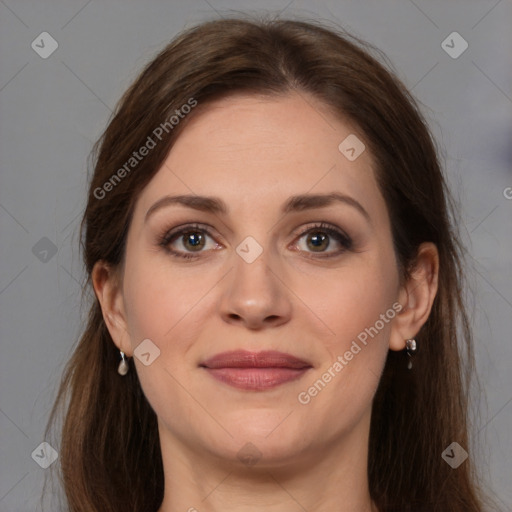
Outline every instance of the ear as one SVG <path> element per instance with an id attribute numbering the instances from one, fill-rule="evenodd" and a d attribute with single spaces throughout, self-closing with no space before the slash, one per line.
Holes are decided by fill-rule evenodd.
<path id="1" fill-rule="evenodd" d="M 402 309 L 395 318 L 392 325 L 390 341 L 390 349 L 397 351 L 405 349 L 406 340 L 415 337 L 429 317 L 434 299 L 436 295 L 438 287 L 439 257 L 436 245 L 430 242 L 425 242 L 420 245 L 415 263 L 408 280 L 400 289 L 398 302 L 402 305 Z"/>
<path id="2" fill-rule="evenodd" d="M 113 269 L 105 262 L 100 260 L 94 265 L 91 277 L 94 290 L 100 304 L 105 323 L 116 346 L 127 355 L 131 357 L 132 353 L 131 345 L 129 340 L 121 282 L 118 272 Z"/>

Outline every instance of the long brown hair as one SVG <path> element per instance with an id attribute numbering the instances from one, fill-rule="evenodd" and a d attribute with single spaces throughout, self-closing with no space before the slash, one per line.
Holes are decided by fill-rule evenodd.
<path id="1" fill-rule="evenodd" d="M 453 470 L 440 455 L 454 440 L 468 450 L 467 391 L 473 364 L 470 327 L 463 303 L 461 252 L 450 218 L 452 209 L 434 142 L 415 100 L 392 72 L 379 62 L 383 54 L 347 34 L 318 24 L 297 21 L 229 19 L 204 23 L 183 33 L 159 53 L 124 94 L 93 153 L 95 166 L 81 228 L 83 254 L 89 282 L 94 264 L 102 259 L 115 268 L 122 262 L 132 211 L 139 194 L 160 168 L 177 137 L 194 112 L 167 129 L 151 152 L 118 180 L 111 179 L 153 132 L 192 99 L 201 105 L 238 92 L 277 95 L 293 92 L 311 94 L 337 114 L 358 126 L 376 163 L 375 173 L 389 212 L 395 249 L 403 280 L 413 265 L 418 247 L 424 240 L 437 244 L 440 261 L 439 287 L 431 315 L 417 337 L 422 354 L 415 358 L 413 371 L 407 371 L 404 353 L 390 351 L 373 404 L 369 445 L 368 475 L 371 496 L 381 512 L 429 511 L 476 512 L 483 511 L 470 458 Z M 60 456 L 63 485 L 70 511 L 156 511 L 163 500 L 163 469 L 155 414 L 145 399 L 135 370 L 120 378 L 116 371 L 120 356 L 104 323 L 98 300 L 92 300 L 87 326 L 65 371 L 49 425 L 56 424 L 59 411 L 64 412 Z"/>

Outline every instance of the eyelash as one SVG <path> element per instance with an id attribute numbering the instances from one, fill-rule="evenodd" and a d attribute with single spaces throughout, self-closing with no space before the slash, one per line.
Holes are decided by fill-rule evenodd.
<path id="1" fill-rule="evenodd" d="M 312 258 L 328 258 L 337 256 L 346 251 L 352 249 L 353 242 L 351 238 L 342 231 L 324 222 L 319 222 L 309 227 L 297 235 L 297 240 L 308 234 L 316 232 L 323 232 L 334 239 L 344 248 L 332 254 L 325 254 L 319 253 Z M 166 232 L 159 240 L 159 245 L 167 251 L 170 255 L 174 257 L 188 260 L 197 258 L 202 251 L 198 251 L 198 254 L 188 253 L 182 253 L 169 248 L 169 244 L 181 236 L 186 234 L 199 232 L 213 239 L 208 229 L 199 224 L 191 224 L 185 226 L 176 232 L 170 231 Z"/>

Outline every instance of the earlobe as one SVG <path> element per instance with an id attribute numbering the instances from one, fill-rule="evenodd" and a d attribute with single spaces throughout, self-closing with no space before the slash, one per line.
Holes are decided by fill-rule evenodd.
<path id="1" fill-rule="evenodd" d="M 398 300 L 403 308 L 395 318 L 393 323 L 389 345 L 391 350 L 403 350 L 406 346 L 406 341 L 415 337 L 429 317 L 438 288 L 439 258 L 437 247 L 431 241 L 420 244 L 413 269 L 411 270 L 409 278 L 400 291 Z"/>
<path id="2" fill-rule="evenodd" d="M 104 320 L 114 343 L 117 347 L 127 355 L 131 357 L 131 348 L 127 334 L 127 326 L 125 316 L 124 303 L 121 288 L 119 284 L 119 278 L 115 270 L 111 268 L 108 264 L 102 261 L 98 261 L 94 266 L 91 276 L 93 287 L 101 308 Z"/>

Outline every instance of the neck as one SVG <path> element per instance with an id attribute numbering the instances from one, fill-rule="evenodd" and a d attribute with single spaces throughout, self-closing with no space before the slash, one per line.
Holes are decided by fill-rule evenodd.
<path id="1" fill-rule="evenodd" d="M 158 512 L 252 512 L 259 509 L 269 512 L 311 511 L 318 512 L 377 512 L 377 508 L 372 503 L 369 492 L 367 474 L 368 435 L 369 417 L 365 428 L 357 428 L 336 444 L 313 448 L 310 453 L 295 455 L 287 461 L 264 462 L 264 457 L 252 466 L 245 466 L 236 459 L 231 461 L 203 451 L 199 453 L 193 449 L 188 449 L 160 426 L 161 443 L 165 477 L 164 501 Z"/>

